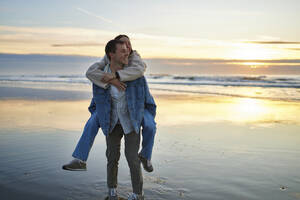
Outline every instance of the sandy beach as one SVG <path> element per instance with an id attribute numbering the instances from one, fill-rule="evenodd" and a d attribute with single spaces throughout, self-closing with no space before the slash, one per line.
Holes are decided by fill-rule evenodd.
<path id="1" fill-rule="evenodd" d="M 255 200 L 264 199 L 300 199 L 300 177 L 298 171 L 300 167 L 300 103 L 280 101 L 206 95 L 199 95 L 153 92 L 158 106 L 157 117 L 158 128 L 153 156 L 154 173 L 148 173 L 143 171 L 145 196 L 148 200 L 169 199 L 251 199 Z M 53 89 L 50 93 L 52 98 L 43 96 L 40 90 L 27 89 L 27 97 L 17 92 L 23 88 L 10 88 L 12 96 L 0 99 L 0 139 L 0 190 L 5 199 L 20 199 L 26 195 L 26 199 L 104 199 L 106 195 L 106 165 L 104 136 L 100 130 L 96 139 L 87 164 L 88 172 L 71 172 L 62 170 L 61 166 L 70 160 L 72 152 L 80 136 L 84 125 L 89 116 L 87 108 L 89 104 L 89 96 L 79 92 L 71 93 L 58 92 Z M 122 196 L 126 196 L 131 190 L 128 166 L 122 150 L 119 174 L 119 191 Z"/>
<path id="2" fill-rule="evenodd" d="M 99 118 L 105 131 L 114 125 L 113 114 L 117 113 L 126 133 L 132 125 L 137 133 L 140 119 L 144 99 L 148 105 L 148 87 L 156 102 L 156 129 L 144 119 L 145 132 L 156 131 L 152 160 L 154 171 L 148 174 L 142 167 L 144 200 L 300 200 L 300 0 L 243 1 L 239 0 L 215 1 L 90 1 L 18 1 L 0 0 L 0 200 L 106 200 L 108 195 L 107 178 L 106 138 L 100 128 L 88 157 L 86 171 L 70 171 L 61 169 L 74 159 L 72 155 L 85 127 L 89 131 L 98 129 L 94 119 Z M 138 197 L 133 194 L 130 171 L 125 155 L 123 136 L 121 144 L 121 157 L 119 163 L 117 192 L 122 199 L 140 199 L 141 186 L 139 177 L 132 176 L 133 182 L 139 182 L 134 190 Z M 110 103 L 109 98 L 98 96 L 102 90 L 93 93 L 93 83 L 104 88 L 118 102 L 110 120 L 99 112 L 108 113 L 107 107 L 99 108 L 99 103 Z M 94 93 L 97 100 L 97 115 L 85 126 L 91 115 L 88 110 Z M 126 95 L 130 117 L 128 122 L 128 112 L 124 108 L 123 93 L 118 93 L 113 86 L 127 90 Z M 132 134 L 126 144 L 136 151 L 136 137 Z M 127 152 L 132 173 L 137 169 L 131 155 Z M 130 83 L 142 76 L 143 88 L 138 81 Z M 112 149 L 107 155 L 116 155 Z M 115 145 L 108 139 L 109 147 Z"/>

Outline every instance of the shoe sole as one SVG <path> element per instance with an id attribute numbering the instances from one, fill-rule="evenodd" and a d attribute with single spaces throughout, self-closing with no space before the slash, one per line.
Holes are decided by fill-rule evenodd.
<path id="1" fill-rule="evenodd" d="M 87 169 L 76 169 L 70 168 L 63 166 L 62 169 L 70 171 L 87 171 Z"/>
<path id="2" fill-rule="evenodd" d="M 143 167 L 145 171 L 150 173 L 151 172 L 155 171 L 154 170 L 150 170 L 146 169 L 143 165 Z"/>
<path id="3" fill-rule="evenodd" d="M 147 169 L 143 164 L 142 162 L 143 169 L 147 172 L 150 172 L 148 173 L 155 171 L 153 169 L 151 170 Z"/>
<path id="4" fill-rule="evenodd" d="M 147 167 L 145 167 L 142 161 L 142 159 L 146 159 L 144 158 L 139 154 L 138 156 L 141 162 L 143 167 L 146 172 L 150 172 L 149 173 L 154 171 L 154 169 L 150 170 L 147 169 Z"/>
<path id="5" fill-rule="evenodd" d="M 118 197 L 118 200 L 128 200 L 122 197 Z M 109 197 L 106 197 L 105 200 L 109 200 Z"/>

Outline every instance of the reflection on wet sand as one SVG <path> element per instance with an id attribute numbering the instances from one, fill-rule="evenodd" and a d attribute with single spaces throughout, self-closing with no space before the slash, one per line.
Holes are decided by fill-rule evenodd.
<path id="1" fill-rule="evenodd" d="M 155 169 L 153 173 L 144 173 L 144 191 L 147 199 L 151 200 L 180 199 L 230 199 L 234 200 L 247 199 L 259 200 L 264 199 L 299 199 L 299 162 L 300 154 L 299 125 L 300 103 L 217 96 L 179 95 L 156 94 L 158 131 L 156 135 L 153 155 L 152 159 Z M 105 199 L 106 194 L 106 176 L 105 139 L 102 134 L 97 136 L 88 160 L 88 171 L 84 173 L 68 172 L 61 170 L 61 166 L 70 160 L 72 152 L 81 134 L 84 124 L 90 115 L 87 109 L 90 100 L 57 101 L 41 100 L 0 100 L 0 152 L 0 193 L 11 197 L 5 199 L 19 199 L 25 196 L 32 199 Z M 126 160 L 122 154 L 119 166 L 119 188 L 120 195 L 125 197 L 131 190 L 128 166 Z"/>
<path id="2" fill-rule="evenodd" d="M 180 95 L 156 95 L 155 97 L 158 108 L 157 113 L 157 121 L 160 126 L 178 125 L 179 124 L 184 125 L 188 124 L 212 122 L 220 122 L 243 123 L 260 126 L 270 125 L 277 123 L 300 124 L 300 119 L 296 116 L 300 116 L 300 102 L 287 102 L 245 98 L 212 96 Z M 89 105 L 89 100 L 73 101 L 58 101 L 36 100 L 0 100 L 0 107 L 1 114 L 0 119 L 0 127 L 3 128 L 50 128 L 70 130 L 81 130 L 90 115 L 87 109 Z"/>
<path id="3" fill-rule="evenodd" d="M 217 96 L 209 97 L 201 96 L 166 96 L 158 99 L 158 121 L 162 124 L 168 125 L 200 123 L 209 122 L 220 122 L 243 123 L 254 125 L 270 125 L 274 123 L 279 123 L 300 124 L 300 119 L 296 116 L 300 116 L 300 102 L 290 102 L 266 100 L 250 98 L 223 97 Z"/>
<path id="4" fill-rule="evenodd" d="M 53 129 L 76 130 L 81 130 L 83 127 L 90 114 L 87 109 L 89 105 L 89 101 L 64 101 L 30 100 L 0 100 L 0 109 L 1 113 L 0 120 L 0 127 L 9 129 L 12 128 L 29 129 L 44 128 Z"/>

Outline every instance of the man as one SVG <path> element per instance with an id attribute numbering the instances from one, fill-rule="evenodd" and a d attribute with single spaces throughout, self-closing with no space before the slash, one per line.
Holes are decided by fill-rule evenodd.
<path id="1" fill-rule="evenodd" d="M 110 62 L 106 54 L 100 62 L 99 62 L 92 65 L 88 70 L 86 74 L 87 78 L 91 80 L 94 84 L 105 89 L 112 85 L 121 90 L 125 90 L 126 86 L 122 81 L 131 81 L 143 76 L 146 66 L 142 60 L 137 52 L 132 50 L 130 41 L 127 35 L 118 35 L 115 39 L 125 42 L 127 48 L 130 53 L 129 58 L 129 64 L 124 66 L 124 68 L 117 71 L 113 73 L 108 73 L 103 71 L 104 67 Z M 72 156 L 76 158 L 69 163 L 63 166 L 63 169 L 77 171 L 82 170 L 86 170 L 86 161 L 88 157 L 89 152 L 91 148 L 99 128 L 97 123 L 92 123 L 96 120 L 89 120 L 86 125 L 84 129 L 83 133 L 80 139 Z M 156 113 L 152 113 L 146 108 L 150 107 L 146 104 L 145 105 L 144 118 L 142 122 L 143 132 L 142 130 L 143 138 L 142 149 L 139 155 L 141 161 L 145 170 L 149 172 L 153 172 L 153 167 L 151 161 L 152 151 L 154 142 L 154 138 L 156 131 L 156 124 L 154 120 L 155 114 Z"/>
<path id="2" fill-rule="evenodd" d="M 142 121 L 145 121 L 144 114 L 146 108 L 154 117 L 155 115 L 156 105 L 149 91 L 145 78 L 143 77 L 127 83 L 126 91 L 118 90 L 116 87 L 112 86 L 107 89 L 101 88 L 94 84 L 93 85 L 93 97 L 91 105 L 89 108 L 92 114 L 86 125 L 85 130 L 94 129 L 101 127 L 103 132 L 106 137 L 107 151 L 106 149 L 107 163 L 107 181 L 109 197 L 110 200 L 114 200 L 118 199 L 117 194 L 117 185 L 118 163 L 120 155 L 120 141 L 124 134 L 125 138 L 125 154 L 130 170 L 133 192 L 128 199 L 143 199 L 143 181 L 138 154 L 140 139 L 140 134 L 139 134 Z M 128 63 L 128 52 L 126 46 L 122 41 L 114 40 L 107 43 L 105 50 L 106 54 L 110 61 L 110 65 L 107 65 L 104 70 L 105 71 L 113 74 L 119 70 L 123 69 L 123 66 Z"/>
<path id="3" fill-rule="evenodd" d="M 141 58 L 137 51 L 133 50 L 131 44 L 129 37 L 121 34 L 115 37 L 115 40 L 119 40 L 125 42 L 127 48 L 129 52 L 129 61 L 128 65 L 125 65 L 124 68 L 114 73 L 107 73 L 103 72 L 104 67 L 109 64 L 109 60 L 106 55 L 100 62 L 96 63 L 90 67 L 86 73 L 87 78 L 93 83 L 102 88 L 107 88 L 110 84 L 115 86 L 120 90 L 126 90 L 126 85 L 121 81 L 130 81 L 142 77 L 146 69 L 146 65 Z M 156 134 L 156 124 L 154 120 L 155 115 L 152 115 L 147 109 L 147 104 L 146 107 L 142 124 L 143 129 L 142 134 L 143 137 L 142 148 L 139 154 L 140 159 L 143 165 L 143 168 L 148 172 L 152 172 L 153 168 L 151 160 L 155 134 Z"/>

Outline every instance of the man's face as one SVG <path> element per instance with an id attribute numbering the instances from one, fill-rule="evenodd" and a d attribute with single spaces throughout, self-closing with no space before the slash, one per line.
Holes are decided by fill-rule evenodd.
<path id="1" fill-rule="evenodd" d="M 130 40 L 126 37 L 123 37 L 118 40 L 125 42 L 127 48 L 129 53 L 130 53 L 132 49 Z"/>
<path id="2" fill-rule="evenodd" d="M 111 59 L 120 64 L 124 65 L 128 64 L 128 58 L 129 54 L 128 50 L 126 46 L 126 44 L 117 44 L 116 48 L 116 52 L 111 54 Z"/>

